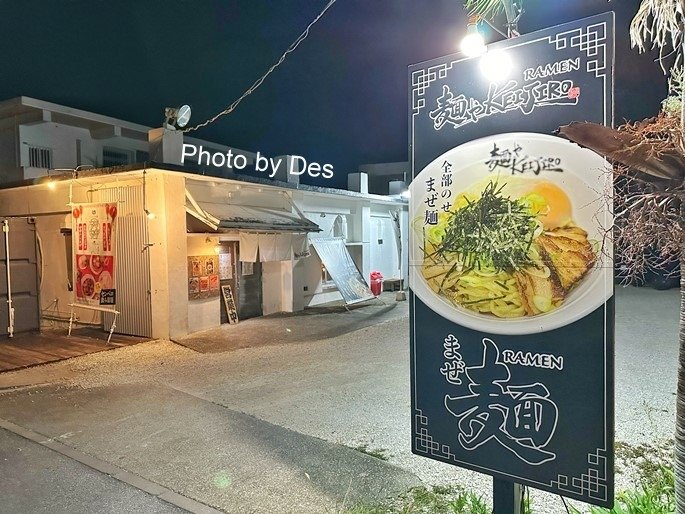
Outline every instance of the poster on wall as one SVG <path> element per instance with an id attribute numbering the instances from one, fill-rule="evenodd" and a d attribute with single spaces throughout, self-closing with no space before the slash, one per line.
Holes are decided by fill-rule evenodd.
<path id="1" fill-rule="evenodd" d="M 219 276 L 221 280 L 227 280 L 233 278 L 233 272 L 232 253 L 220 253 L 219 256 Z"/>
<path id="2" fill-rule="evenodd" d="M 505 53 L 513 64 L 507 77 L 485 79 L 478 59 L 452 55 L 410 67 L 409 116 L 412 175 L 410 209 L 410 303 L 412 450 L 417 454 L 602 506 L 613 505 L 614 439 L 613 374 L 614 315 L 613 306 L 613 250 L 606 236 L 611 224 L 611 175 L 604 158 L 552 134 L 560 126 L 576 120 L 612 124 L 613 14 L 607 13 L 491 45 L 487 51 Z"/>
<path id="3" fill-rule="evenodd" d="M 188 256 L 188 296 L 189 300 L 194 300 L 210 298 L 219 296 L 219 257 L 216 255 L 206 255 L 202 256 Z"/>
<path id="4" fill-rule="evenodd" d="M 74 260 L 74 295 L 75 303 L 92 306 L 109 305 L 114 305 L 116 296 L 115 283 L 115 274 L 116 264 L 115 259 L 117 232 L 116 227 L 117 203 L 85 203 L 72 206 L 72 253 Z"/>

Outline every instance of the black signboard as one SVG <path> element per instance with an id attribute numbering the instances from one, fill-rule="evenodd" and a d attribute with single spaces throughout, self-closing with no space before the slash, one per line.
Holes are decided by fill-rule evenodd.
<path id="1" fill-rule="evenodd" d="M 239 321 L 237 313 L 237 310 L 231 286 L 229 285 L 222 285 L 221 289 L 224 305 L 227 315 L 229 324 L 237 324 Z"/>
<path id="2" fill-rule="evenodd" d="M 116 305 L 116 289 L 100 289 L 99 302 L 100 305 Z"/>
<path id="3" fill-rule="evenodd" d="M 342 238 L 315 238 L 310 241 L 320 258 L 328 273 L 338 289 L 346 304 L 352 304 L 375 298 L 348 251 Z"/>
<path id="4" fill-rule="evenodd" d="M 413 453 L 602 506 L 613 505 L 614 421 L 612 249 L 604 236 L 611 222 L 606 194 L 612 186 L 603 158 L 551 134 L 560 126 L 577 120 L 612 125 L 613 51 L 614 13 L 607 13 L 490 45 L 485 56 L 473 58 L 451 55 L 409 67 L 409 145 L 412 174 L 410 209 L 410 320 Z M 483 70 L 494 62 L 508 75 L 486 79 Z"/>

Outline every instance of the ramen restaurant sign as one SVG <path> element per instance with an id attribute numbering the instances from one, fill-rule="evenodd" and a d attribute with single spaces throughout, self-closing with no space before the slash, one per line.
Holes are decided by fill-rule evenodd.
<path id="1" fill-rule="evenodd" d="M 478 59 L 452 55 L 415 65 L 409 68 L 409 150 L 412 168 L 410 232 L 412 443 L 413 453 L 606 507 L 613 503 L 613 334 L 612 249 L 604 236 L 612 221 L 604 194 L 612 188 L 605 161 L 596 154 L 552 135 L 557 127 L 575 121 L 591 121 L 608 125 L 612 123 L 613 14 L 607 13 L 491 45 L 489 51 L 498 50 L 513 61 L 511 74 L 496 83 L 483 78 Z"/>

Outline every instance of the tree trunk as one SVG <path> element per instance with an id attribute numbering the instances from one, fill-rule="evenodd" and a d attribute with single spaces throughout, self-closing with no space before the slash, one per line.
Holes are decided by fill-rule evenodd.
<path id="1" fill-rule="evenodd" d="M 675 448 L 675 480 L 676 510 L 677 514 L 685 514 L 685 235 L 681 228 L 680 261 L 680 309 L 679 332 L 679 358 L 677 384 L 676 415 Z M 681 214 L 685 216 L 685 206 L 681 205 Z"/>
<path id="2" fill-rule="evenodd" d="M 679 330 L 679 357 L 677 383 L 675 445 L 674 457 L 676 507 L 676 514 L 685 514 L 685 202 L 680 200 L 680 232 L 679 236 L 680 248 L 680 307 Z M 680 140 L 682 152 L 683 141 L 682 134 L 685 129 L 685 87 L 682 83 L 685 78 L 685 64 L 683 64 L 680 95 L 681 104 L 680 121 L 681 136 Z M 680 44 L 681 58 L 685 59 L 685 37 Z M 685 29 L 681 27 L 681 34 Z"/>

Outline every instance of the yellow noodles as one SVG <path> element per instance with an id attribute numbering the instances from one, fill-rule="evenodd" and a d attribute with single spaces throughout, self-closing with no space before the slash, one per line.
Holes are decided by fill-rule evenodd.
<path id="1" fill-rule="evenodd" d="M 436 264 L 424 266 L 424 275 L 429 285 L 436 293 L 441 294 L 450 299 L 455 305 L 459 305 L 479 313 L 487 313 L 503 318 L 521 317 L 525 315 L 521 297 L 516 286 L 516 281 L 510 273 L 505 272 L 497 273 L 493 272 L 485 273 L 480 273 L 473 270 L 462 273 L 454 271 L 448 275 L 451 266 Z"/>

